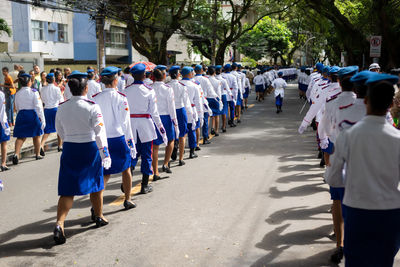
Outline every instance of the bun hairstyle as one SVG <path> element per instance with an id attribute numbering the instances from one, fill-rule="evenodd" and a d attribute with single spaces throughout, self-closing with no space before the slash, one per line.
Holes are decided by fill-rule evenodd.
<path id="1" fill-rule="evenodd" d="M 87 85 L 87 79 L 85 78 L 72 78 L 68 80 L 68 85 L 73 96 L 81 96 L 83 92 Z"/>
<path id="2" fill-rule="evenodd" d="M 101 76 L 101 82 L 106 85 L 112 85 L 113 82 L 116 78 L 117 80 L 117 76 L 118 75 L 115 74 L 111 75 Z"/>
<path id="3" fill-rule="evenodd" d="M 88 75 L 88 79 L 90 79 L 90 80 L 94 78 L 95 76 L 94 72 L 89 72 Z"/>
<path id="4" fill-rule="evenodd" d="M 173 70 L 169 72 L 169 77 L 170 75 L 171 79 L 176 79 L 178 78 L 179 70 L 180 69 L 177 69 Z"/>
<path id="5" fill-rule="evenodd" d="M 55 79 L 55 77 L 51 77 L 47 78 L 46 76 L 46 80 L 49 84 L 54 83 Z"/>
<path id="6" fill-rule="evenodd" d="M 209 67 L 207 71 L 208 75 L 214 75 L 215 73 L 215 68 L 213 67 Z"/>
<path id="7" fill-rule="evenodd" d="M 29 82 L 30 82 L 30 78 L 26 76 L 20 76 L 18 79 L 21 86 L 24 87 L 28 86 Z"/>

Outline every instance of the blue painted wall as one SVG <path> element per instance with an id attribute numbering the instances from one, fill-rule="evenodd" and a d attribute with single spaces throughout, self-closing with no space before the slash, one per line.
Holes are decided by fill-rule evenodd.
<path id="1" fill-rule="evenodd" d="M 13 40 L 18 43 L 18 52 L 32 52 L 31 39 L 32 41 L 31 22 L 29 5 L 12 2 L 11 4 L 12 8 L 12 17 L 13 23 L 12 27 L 13 35 Z"/>
<path id="2" fill-rule="evenodd" d="M 95 22 L 90 19 L 89 15 L 76 13 L 75 12 L 73 20 L 73 26 L 74 48 L 74 60 L 96 60 L 97 58 L 96 41 Z"/>

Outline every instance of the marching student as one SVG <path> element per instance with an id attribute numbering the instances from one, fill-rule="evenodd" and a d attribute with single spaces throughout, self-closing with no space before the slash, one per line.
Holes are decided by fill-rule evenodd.
<path id="1" fill-rule="evenodd" d="M 284 95 L 284 90 L 287 86 L 286 80 L 282 79 L 283 75 L 283 72 L 278 72 L 278 78 L 273 81 L 272 84 L 273 89 L 274 87 L 274 92 L 276 101 L 275 102 L 277 110 L 276 113 L 278 113 L 282 112 L 282 108 Z"/>
<path id="2" fill-rule="evenodd" d="M 90 194 L 90 199 L 94 211 L 96 226 L 99 227 L 109 224 L 102 213 L 103 205 L 103 191 L 104 187 L 103 174 L 103 167 L 106 169 L 110 168 L 112 162 L 108 150 L 106 131 L 104 125 L 103 117 L 99 106 L 85 97 L 88 91 L 87 82 L 87 73 L 82 73 L 78 71 L 74 71 L 68 76 L 68 80 L 69 87 L 73 96 L 67 101 L 61 104 L 58 109 L 56 116 L 56 130 L 64 143 L 60 161 L 60 167 L 58 183 L 58 195 L 60 196 L 57 209 L 57 220 L 53 235 L 54 240 L 56 244 L 62 244 L 66 242 L 66 236 L 64 230 L 64 222 L 69 211 L 72 208 L 74 196 Z"/>
<path id="3" fill-rule="evenodd" d="M 343 202 L 343 207 L 345 211 L 344 224 L 344 252 L 347 266 L 393 266 L 394 258 L 399 249 L 400 231 L 400 195 L 398 187 L 400 172 L 400 132 L 385 120 L 388 109 L 393 105 L 394 88 L 392 82 L 388 82 L 388 78 L 397 82 L 398 77 L 378 74 L 370 77 L 366 82 L 369 86 L 365 100 L 367 108 L 367 115 L 348 130 L 342 131 L 337 138 L 331 166 L 327 170 L 325 177 L 327 183 L 333 187 L 346 187 Z M 343 178 L 343 168 L 346 172 Z"/>
<path id="4" fill-rule="evenodd" d="M 104 188 L 105 188 L 112 174 L 122 173 L 122 183 L 121 188 L 125 195 L 125 199 L 123 205 L 126 210 L 137 207 L 131 200 L 132 175 L 130 169 L 132 159 L 136 157 L 136 149 L 134 143 L 130 120 L 130 115 L 128 101 L 125 95 L 118 91 L 118 73 L 121 69 L 111 66 L 103 69 L 100 75 L 101 81 L 105 86 L 102 92 L 93 95 L 93 99 L 100 107 L 102 113 L 105 126 L 109 151 L 111 158 L 111 167 L 104 170 Z M 92 219 L 94 219 L 94 210 L 92 207 Z"/>
<path id="5" fill-rule="evenodd" d="M 221 65 L 217 65 L 215 68 L 216 74 L 216 76 L 215 76 L 217 80 L 221 81 L 221 94 L 222 94 L 221 98 L 223 105 L 222 116 L 222 124 L 221 129 L 224 134 L 226 132 L 227 118 L 229 115 L 229 106 L 228 99 L 231 100 L 233 95 L 231 90 L 226 79 L 223 77 L 221 73 L 222 67 Z"/>
<path id="6" fill-rule="evenodd" d="M 146 76 L 143 82 L 147 85 L 150 86 L 153 84 L 153 78 L 152 80 L 153 74 L 152 76 L 152 71 L 146 71 L 145 76 Z"/>
<path id="7" fill-rule="evenodd" d="M 236 97 L 235 114 L 237 119 L 237 123 L 241 123 L 241 109 L 243 98 L 243 93 L 244 91 L 242 79 L 243 78 L 241 74 L 237 71 L 238 69 L 238 64 L 234 62 L 231 66 L 232 69 L 231 74 L 235 76 L 237 80 L 238 90 L 237 99 Z"/>
<path id="8" fill-rule="evenodd" d="M 97 94 L 102 91 L 102 87 L 101 86 L 95 79 L 95 72 L 92 68 L 87 71 L 88 75 L 88 79 L 87 83 L 88 85 L 88 89 L 87 98 L 90 100 L 92 100 L 94 95 Z"/>
<path id="9" fill-rule="evenodd" d="M 44 113 L 46 124 L 42 138 L 41 142 L 40 155 L 45 157 L 45 152 L 44 147 L 47 140 L 50 134 L 56 132 L 55 121 L 58 108 L 59 104 L 64 101 L 60 88 L 54 85 L 55 80 L 54 73 L 49 73 L 46 78 L 48 84 L 42 88 L 40 94 L 42 101 L 44 105 Z M 57 135 L 57 139 L 58 152 L 60 152 L 62 148 L 62 143 L 61 138 Z"/>
<path id="10" fill-rule="evenodd" d="M 176 112 L 179 130 L 179 140 L 177 136 L 179 151 L 179 159 L 178 166 L 182 166 L 186 164 L 183 160 L 186 136 L 188 132 L 188 123 L 189 123 L 195 126 L 196 122 L 195 115 L 197 115 L 196 111 L 192 108 L 189 97 L 187 88 L 184 84 L 179 81 L 180 75 L 180 66 L 172 66 L 169 70 L 169 75 L 171 78 L 170 82 L 167 84 L 173 88 Z M 174 153 L 176 154 L 176 147 L 171 156 L 172 160 L 176 159 L 176 156 L 173 157 Z"/>
<path id="11" fill-rule="evenodd" d="M 208 77 L 210 82 L 213 87 L 217 97 L 215 98 L 207 97 L 208 102 L 213 114 L 212 117 L 212 121 L 211 134 L 217 137 L 219 136 L 219 124 L 220 114 L 221 116 L 223 112 L 222 91 L 222 83 L 220 80 L 216 79 L 216 72 L 214 67 L 210 66 L 209 68 L 208 66 Z"/>
<path id="12" fill-rule="evenodd" d="M 24 73 L 19 76 L 19 82 L 22 87 L 16 94 L 15 101 L 15 107 L 18 113 L 17 116 L 14 129 L 13 136 L 17 138 L 15 142 L 15 153 L 13 157 L 13 163 L 14 165 L 18 164 L 21 148 L 27 137 L 33 137 L 34 151 L 36 160 L 39 160 L 43 158 L 40 154 L 40 138 L 46 125 L 43 109 L 43 105 L 37 90 L 29 87 L 32 85 L 30 74 Z"/>
<path id="13" fill-rule="evenodd" d="M 248 107 L 248 97 L 251 91 L 251 87 L 249 78 L 245 77 L 244 79 L 245 83 L 244 82 L 245 93 L 243 95 L 244 103 L 244 107 L 246 111 Z M 243 72 L 246 76 L 246 71 L 244 71 Z"/>
<path id="14" fill-rule="evenodd" d="M 257 75 L 254 77 L 253 81 L 255 85 L 256 97 L 256 101 L 257 99 L 260 103 L 263 98 L 263 93 L 265 89 L 265 82 L 264 77 L 261 72 L 262 71 L 257 71 Z"/>
<path id="15" fill-rule="evenodd" d="M 232 98 L 231 96 L 228 100 L 229 106 L 229 119 L 228 124 L 232 127 L 236 127 L 235 120 L 235 108 L 237 97 L 239 93 L 238 81 L 236 76 L 234 76 L 231 72 L 231 65 L 227 63 L 224 67 L 224 72 L 222 75 L 223 78 L 225 78 L 232 93 Z"/>
<path id="16" fill-rule="evenodd" d="M 164 161 L 162 167 L 162 171 L 168 173 L 172 173 L 169 164 L 174 146 L 174 142 L 177 137 L 179 137 L 179 131 L 176 112 L 174 96 L 174 90 L 169 86 L 164 83 L 166 76 L 165 69 L 166 71 L 166 66 L 162 65 L 158 65 L 153 71 L 154 83 L 151 85 L 155 93 L 157 101 L 157 108 L 164 128 L 168 139 L 168 142 L 165 149 Z M 157 138 L 154 142 L 153 147 L 153 170 L 154 172 L 153 181 L 160 179 L 158 168 L 158 155 L 159 147 L 164 141 L 162 136 L 157 132 Z"/>
<path id="17" fill-rule="evenodd" d="M 152 152 L 153 140 L 157 139 L 157 134 L 154 124 L 155 124 L 163 139 L 165 144 L 167 144 L 167 138 L 166 133 L 159 115 L 156 103 L 156 96 L 154 90 L 144 83 L 146 65 L 139 63 L 130 68 L 130 72 L 132 73 L 134 80 L 133 84 L 127 87 L 124 92 L 128 100 L 129 105 L 133 138 L 135 140 L 137 153 L 136 157 L 132 162 L 132 166 L 135 167 L 138 161 L 138 158 L 141 157 L 141 170 L 142 176 L 141 193 L 146 194 L 152 191 L 152 187 L 148 184 L 149 180 L 149 176 L 153 174 L 152 167 Z"/>
<path id="18" fill-rule="evenodd" d="M 0 121 L 1 125 L 0 130 L 1 155 L 1 163 L 0 167 L 1 171 L 5 171 L 9 170 L 9 168 L 6 164 L 7 156 L 7 143 L 10 139 L 11 130 L 9 125 L 8 120 L 6 113 L 6 102 L 5 95 L 0 89 Z"/>

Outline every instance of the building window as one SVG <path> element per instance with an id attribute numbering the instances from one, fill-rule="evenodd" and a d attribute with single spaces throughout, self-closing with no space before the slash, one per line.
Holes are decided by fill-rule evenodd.
<path id="1" fill-rule="evenodd" d="M 106 36 L 106 47 L 119 48 L 126 48 L 127 42 L 127 33 L 126 29 L 121 27 L 111 26 L 109 31 L 107 31 Z"/>
<path id="2" fill-rule="evenodd" d="M 39 21 L 33 20 L 31 21 L 32 25 L 32 39 L 35 40 L 44 40 L 44 25 L 43 21 Z"/>
<path id="3" fill-rule="evenodd" d="M 58 24 L 58 42 L 68 42 L 68 29 L 66 24 Z"/>

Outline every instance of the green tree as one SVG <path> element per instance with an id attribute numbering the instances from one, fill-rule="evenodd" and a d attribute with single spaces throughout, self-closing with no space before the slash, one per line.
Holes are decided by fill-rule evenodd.
<path id="1" fill-rule="evenodd" d="M 283 64 L 286 65 L 285 55 L 289 50 L 291 45 L 292 45 L 290 40 L 292 33 L 286 25 L 286 24 L 278 20 L 274 20 L 269 17 L 265 17 L 258 22 L 253 29 L 247 32 L 240 38 L 238 46 L 239 50 L 245 55 L 250 57 L 256 60 L 260 60 L 263 56 L 271 56 L 274 60 L 274 64 L 276 64 L 278 57 L 281 58 Z"/>
<path id="2" fill-rule="evenodd" d="M 4 33 L 5 33 L 10 37 L 12 33 L 11 29 L 7 23 L 4 19 L 0 18 L 0 35 Z"/>

